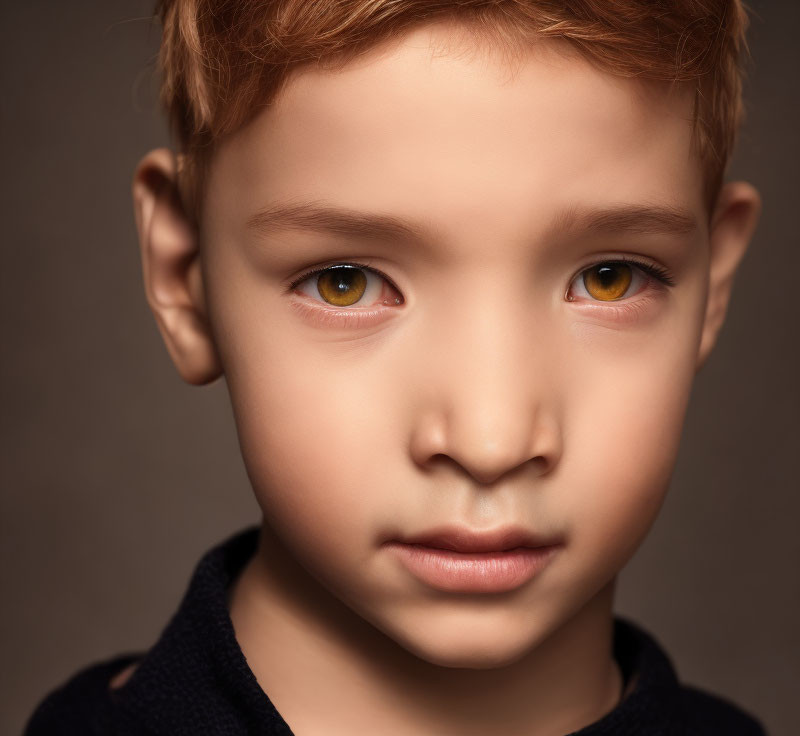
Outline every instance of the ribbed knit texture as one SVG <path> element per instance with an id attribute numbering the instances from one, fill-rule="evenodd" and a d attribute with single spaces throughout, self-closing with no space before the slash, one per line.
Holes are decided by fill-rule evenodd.
<path id="1" fill-rule="evenodd" d="M 181 605 L 154 646 L 145 655 L 125 654 L 84 668 L 43 700 L 29 721 L 23 736 L 50 736 L 74 734 L 85 736 L 197 736 L 211 734 L 222 736 L 285 736 L 293 733 L 258 684 L 235 637 L 227 602 L 228 587 L 255 551 L 258 539 L 258 527 L 242 531 L 208 552 L 198 564 Z M 726 700 L 680 684 L 668 657 L 652 637 L 629 621 L 617 617 L 614 632 L 614 654 L 626 682 L 634 675 L 638 676 L 633 690 L 616 708 L 599 721 L 570 736 L 765 736 L 760 723 Z M 140 662 L 131 678 L 121 689 L 110 691 L 109 680 L 133 661 Z"/>

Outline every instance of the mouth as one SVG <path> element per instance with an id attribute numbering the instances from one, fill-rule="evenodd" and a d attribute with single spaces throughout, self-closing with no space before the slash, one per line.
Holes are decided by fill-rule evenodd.
<path id="1" fill-rule="evenodd" d="M 446 527 L 432 530 L 415 536 L 388 541 L 385 545 L 414 577 L 429 586 L 442 591 L 470 593 L 498 593 L 511 591 L 525 584 L 545 568 L 564 543 L 561 538 L 537 536 L 517 527 L 508 527 L 492 531 L 477 531 L 459 527 Z"/>

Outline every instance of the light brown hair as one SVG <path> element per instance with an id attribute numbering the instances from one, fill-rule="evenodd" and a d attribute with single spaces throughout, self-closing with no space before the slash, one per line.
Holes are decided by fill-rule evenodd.
<path id="1" fill-rule="evenodd" d="M 739 0 L 545 0 L 159 0 L 156 10 L 164 27 L 160 55 L 163 100 L 182 153 L 180 183 L 187 210 L 196 215 L 201 202 L 205 168 L 218 140 L 240 128 L 274 99 L 293 71 L 305 64 L 342 65 L 364 51 L 425 22 L 453 18 L 482 39 L 494 41 L 513 53 L 539 37 L 563 39 L 602 69 L 616 75 L 692 85 L 694 92 L 693 120 L 696 148 L 704 166 L 707 203 L 713 205 L 732 151 L 741 116 L 742 59 L 748 18 Z"/>

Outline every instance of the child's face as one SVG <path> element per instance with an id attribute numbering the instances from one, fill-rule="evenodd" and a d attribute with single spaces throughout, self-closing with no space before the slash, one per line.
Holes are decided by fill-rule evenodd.
<path id="1" fill-rule="evenodd" d="M 699 162 L 690 152 L 690 99 L 610 76 L 544 42 L 515 72 L 489 53 L 430 55 L 429 40 L 445 30 L 423 27 L 383 54 L 372 53 L 341 71 L 299 72 L 276 103 L 226 142 L 214 157 L 200 229 L 209 314 L 232 397 L 244 459 L 260 505 L 272 530 L 310 575 L 302 584 L 321 585 L 404 647 L 434 663 L 483 667 L 509 662 L 540 642 L 575 613 L 608 598 L 616 574 L 638 546 L 656 516 L 670 479 L 698 354 L 708 289 L 709 239 Z M 480 531 L 515 527 L 560 544 L 543 568 L 514 582 L 490 581 L 482 592 L 474 579 L 416 574 L 390 544 L 447 526 Z M 364 263 L 374 270 L 339 271 L 288 286 L 309 270 L 343 263 Z M 408 222 L 409 233 L 368 228 L 363 223 L 377 216 Z M 320 216 L 302 209 L 270 223 L 270 209 L 308 203 L 326 209 Z M 647 273 L 646 265 L 668 271 L 672 286 Z M 625 257 L 641 265 L 590 266 Z"/>

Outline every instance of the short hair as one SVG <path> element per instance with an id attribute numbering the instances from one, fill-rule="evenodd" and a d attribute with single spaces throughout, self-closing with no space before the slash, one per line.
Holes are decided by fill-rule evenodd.
<path id="1" fill-rule="evenodd" d="M 621 76 L 692 85 L 695 94 L 692 115 L 693 143 L 703 165 L 705 198 L 710 209 L 718 195 L 742 115 L 742 63 L 748 19 L 740 0 L 451 0 L 158 0 L 156 10 L 163 28 L 159 63 L 162 75 L 161 96 L 180 150 L 179 184 L 186 209 L 195 218 L 200 208 L 207 164 L 219 139 L 238 130 L 274 99 L 295 68 L 314 63 L 332 68 L 420 24 L 442 19 L 456 20 L 482 39 L 497 42 L 505 49 L 519 51 L 537 38 L 563 39 L 602 70 Z"/>

